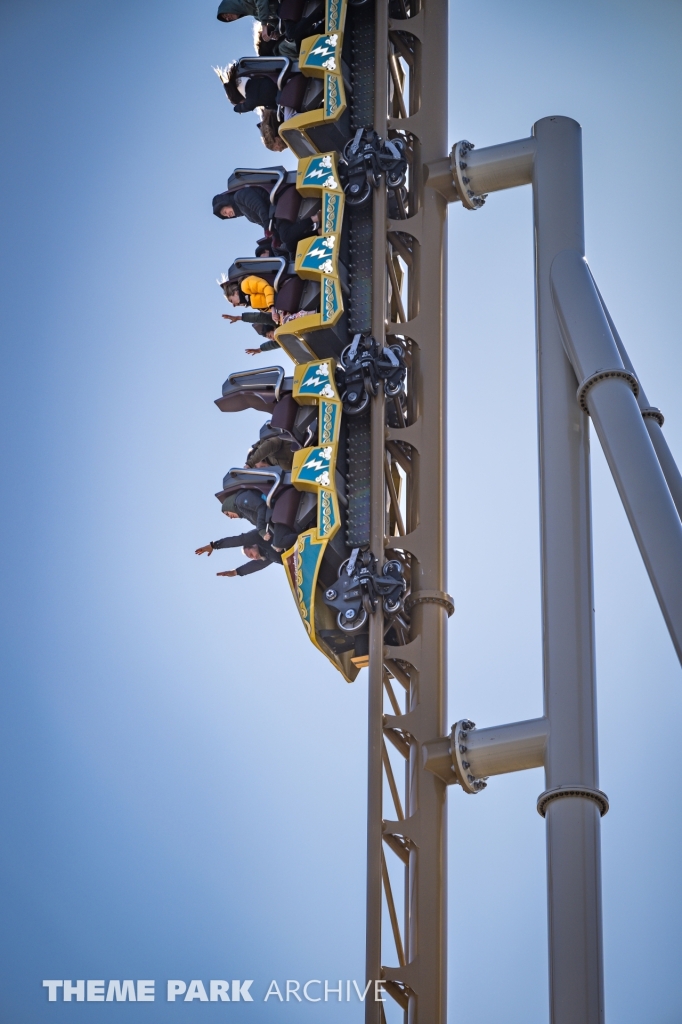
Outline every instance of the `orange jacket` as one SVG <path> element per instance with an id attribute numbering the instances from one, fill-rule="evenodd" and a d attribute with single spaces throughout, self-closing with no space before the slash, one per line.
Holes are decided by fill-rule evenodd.
<path id="1" fill-rule="evenodd" d="M 258 309 L 268 309 L 274 304 L 274 288 L 262 278 L 251 274 L 240 282 L 240 287 L 243 293 L 248 296 L 252 307 Z"/>

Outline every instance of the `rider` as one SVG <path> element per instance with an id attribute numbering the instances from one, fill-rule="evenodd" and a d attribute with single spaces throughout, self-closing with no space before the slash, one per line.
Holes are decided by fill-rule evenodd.
<path id="1" fill-rule="evenodd" d="M 264 539 L 256 528 L 245 533 L 211 542 L 207 545 L 195 550 L 195 554 L 200 555 L 205 553 L 210 556 L 215 549 L 242 547 L 243 552 L 249 561 L 235 569 L 216 573 L 217 576 L 229 577 L 250 575 L 267 567 L 274 562 L 282 564 L 281 554 L 274 549 L 271 542 Z"/>

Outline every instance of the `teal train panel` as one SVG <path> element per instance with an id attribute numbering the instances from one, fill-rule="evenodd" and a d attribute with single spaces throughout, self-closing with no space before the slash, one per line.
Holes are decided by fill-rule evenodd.
<path id="1" fill-rule="evenodd" d="M 330 487 L 330 479 L 331 463 L 334 452 L 333 446 L 321 446 L 310 449 L 305 461 L 296 475 L 295 484 L 300 485 L 307 483 L 315 483 L 323 487 Z"/>
<path id="2" fill-rule="evenodd" d="M 319 493 L 318 502 L 318 532 L 321 539 L 326 539 L 334 533 L 337 525 L 337 517 L 334 496 L 332 492 L 322 488 Z"/>
<path id="3" fill-rule="evenodd" d="M 318 40 L 300 63 L 300 71 L 315 68 L 331 72 L 336 72 L 340 69 L 339 36 L 335 33 L 324 36 L 320 36 Z"/>
<path id="4" fill-rule="evenodd" d="M 338 278 L 330 277 L 324 277 L 322 284 L 322 295 L 323 297 L 321 309 L 322 323 L 330 323 L 334 321 L 338 314 L 341 308 L 341 293 L 340 284 Z"/>
<path id="5" fill-rule="evenodd" d="M 330 444 L 338 440 L 340 428 L 340 413 L 338 403 L 329 401 L 321 401 L 320 406 L 319 431 L 319 443 L 322 445 Z"/>

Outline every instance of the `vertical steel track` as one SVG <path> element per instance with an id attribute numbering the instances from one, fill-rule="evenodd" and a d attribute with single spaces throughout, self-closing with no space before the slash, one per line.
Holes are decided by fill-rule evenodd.
<path id="1" fill-rule="evenodd" d="M 366 980 L 381 978 L 382 871 L 383 847 L 382 831 L 383 663 L 384 625 L 382 607 L 380 602 L 370 621 L 369 648 L 368 723 L 367 931 L 366 964 Z M 383 551 L 385 530 L 384 427 L 385 419 L 385 395 L 380 387 L 371 407 L 370 494 L 370 548 L 379 558 Z M 387 203 L 386 191 L 382 184 L 373 193 L 372 290 L 371 333 L 382 347 L 385 342 L 386 304 L 386 266 L 384 254 L 386 231 Z M 388 4 L 382 0 L 377 0 L 375 17 L 374 128 L 385 137 L 387 123 L 387 52 Z M 366 1005 L 366 1024 L 380 1024 L 383 1006 L 371 992 Z"/>
<path id="2" fill-rule="evenodd" d="M 410 614 L 409 633 L 401 646 L 385 646 L 383 613 L 374 614 L 370 626 L 367 941 L 367 981 L 383 980 L 387 997 L 397 1002 L 409 1024 L 444 1024 L 446 1017 L 446 917 L 445 783 L 423 767 L 421 744 L 445 731 L 446 626 L 452 603 L 446 592 L 445 491 L 446 367 L 444 326 L 446 201 L 437 191 L 424 186 L 422 166 L 447 150 L 447 6 L 444 0 L 427 0 L 420 6 L 401 3 L 402 18 L 390 18 L 387 4 L 379 0 L 376 6 L 374 128 L 383 137 L 401 137 L 408 147 L 409 177 L 406 194 L 395 195 L 392 220 L 387 217 L 387 189 L 376 189 L 373 202 L 372 334 L 381 345 L 399 341 L 406 353 L 409 366 L 407 416 L 392 411 L 382 392 L 374 399 L 371 417 L 371 548 L 378 558 L 403 558 L 411 590 L 407 605 Z M 370 991 L 366 1004 L 366 1024 L 378 1024 L 385 1019 L 384 1005 Z"/>

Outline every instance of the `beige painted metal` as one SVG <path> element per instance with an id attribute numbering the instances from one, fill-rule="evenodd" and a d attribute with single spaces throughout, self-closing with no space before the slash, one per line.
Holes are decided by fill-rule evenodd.
<path id="1" fill-rule="evenodd" d="M 374 399 L 372 415 L 372 551 L 380 558 L 402 552 L 410 559 L 410 634 L 403 646 L 382 648 L 383 624 L 378 613 L 372 617 L 370 636 L 367 979 L 384 978 L 387 996 L 397 1000 L 410 1024 L 446 1024 L 446 783 L 424 767 L 422 744 L 446 731 L 445 687 L 447 618 L 452 604 L 446 593 L 445 440 L 446 419 L 445 286 L 445 198 L 424 182 L 423 166 L 447 150 L 447 5 L 444 0 L 425 0 L 419 13 L 405 20 L 388 19 L 385 4 L 377 4 L 375 128 L 380 135 L 402 133 L 410 145 L 410 179 L 405 220 L 386 221 L 385 189 L 378 189 L 374 199 L 373 333 L 377 341 L 401 337 L 407 344 L 409 362 L 407 426 L 385 430 L 384 397 Z M 386 537 L 386 459 L 405 473 L 405 535 Z M 404 795 L 398 794 L 400 773 L 386 766 L 386 792 L 396 810 L 383 809 L 382 728 L 390 749 L 404 759 Z M 383 1006 L 366 1003 L 366 1024 L 381 1024 Z M 381 946 L 382 877 L 386 914 L 392 928 Z M 376 838 L 383 818 L 384 850 Z M 438 97 L 438 111 L 435 117 L 432 97 Z M 389 700 L 384 714 L 382 688 Z M 402 887 L 395 879 L 403 871 Z"/>
<path id="2" fill-rule="evenodd" d="M 370 618 L 369 635 L 368 729 L 367 923 L 366 954 L 366 980 L 372 982 L 370 989 L 374 995 L 374 984 L 381 976 L 383 857 L 382 818 L 383 770 L 383 641 L 384 623 L 380 601 L 376 611 Z M 380 388 L 371 405 L 371 478 L 370 549 L 381 560 L 385 527 L 384 429 L 385 399 L 384 390 Z M 373 195 L 372 333 L 378 343 L 383 345 L 385 337 L 386 279 L 386 191 L 382 183 Z M 387 117 L 388 91 L 388 70 L 387 5 L 380 0 L 376 4 L 375 25 L 375 80 L 374 113 L 375 130 L 384 136 Z M 365 1024 L 380 1024 L 382 1017 L 382 1004 L 370 996 L 365 1003 Z"/>
<path id="3" fill-rule="evenodd" d="M 473 776 L 480 779 L 495 775 L 524 770 L 543 766 L 550 725 L 545 717 L 492 727 L 468 729 L 466 739 L 466 758 Z M 454 768 L 453 744 L 459 740 L 455 734 L 425 743 L 422 750 L 425 768 L 439 776 L 449 785 L 459 782 Z"/>

